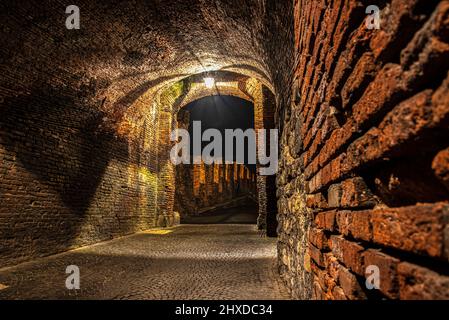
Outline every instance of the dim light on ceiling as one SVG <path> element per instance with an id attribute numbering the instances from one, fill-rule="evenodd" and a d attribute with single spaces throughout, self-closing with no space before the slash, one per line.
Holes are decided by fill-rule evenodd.
<path id="1" fill-rule="evenodd" d="M 215 79 L 211 77 L 206 77 L 208 78 L 204 78 L 204 82 L 206 87 L 210 89 L 214 87 L 215 83 Z"/>

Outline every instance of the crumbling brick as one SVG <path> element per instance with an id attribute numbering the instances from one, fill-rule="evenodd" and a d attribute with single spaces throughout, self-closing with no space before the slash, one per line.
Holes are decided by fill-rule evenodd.
<path id="1" fill-rule="evenodd" d="M 347 240 L 340 236 L 331 236 L 330 240 L 330 244 L 332 252 L 337 259 L 349 269 L 358 275 L 364 275 L 363 262 L 363 258 L 362 254 L 364 250 L 362 246 L 354 242 Z"/>
<path id="2" fill-rule="evenodd" d="M 380 274 L 379 273 L 380 281 L 380 291 L 386 296 L 392 299 L 395 299 L 399 297 L 398 292 L 398 283 L 397 266 L 400 260 L 387 255 L 383 253 L 378 250 L 368 249 L 363 253 L 365 270 L 370 266 L 375 266 L 379 268 Z"/>
<path id="3" fill-rule="evenodd" d="M 443 246 L 444 230 L 449 209 L 448 205 L 443 203 L 432 205 L 420 205 L 395 209 L 381 209 L 375 210 L 371 213 L 373 232 L 373 241 L 379 244 L 411 252 L 437 257 L 443 257 Z"/>
<path id="4" fill-rule="evenodd" d="M 441 275 L 426 268 L 422 267 L 406 262 L 402 262 L 398 266 L 400 298 L 410 300 L 445 300 L 449 299 L 449 277 Z"/>
<path id="5" fill-rule="evenodd" d="M 340 286 L 343 290 L 345 296 L 352 300 L 366 299 L 366 296 L 357 279 L 355 275 L 350 272 L 346 267 L 340 267 L 338 277 L 338 282 Z"/>

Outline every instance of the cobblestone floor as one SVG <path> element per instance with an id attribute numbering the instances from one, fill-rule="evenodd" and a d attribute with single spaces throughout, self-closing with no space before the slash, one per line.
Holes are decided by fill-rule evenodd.
<path id="1" fill-rule="evenodd" d="M 263 299 L 288 299 L 288 295 L 278 278 L 275 259 L 276 255 L 275 239 L 260 237 L 255 225 L 183 225 L 172 229 L 170 233 L 150 231 L 34 261 L 11 268 L 0 270 L 0 299 Z M 65 288 L 66 268 L 70 265 L 76 265 L 80 268 L 81 278 L 81 290 L 70 291 Z"/>
<path id="2" fill-rule="evenodd" d="M 182 217 L 181 223 L 185 224 L 254 224 L 257 222 L 258 214 L 258 209 L 254 206 L 240 206 L 242 207 L 227 208 L 217 209 L 199 216 L 190 216 Z"/>

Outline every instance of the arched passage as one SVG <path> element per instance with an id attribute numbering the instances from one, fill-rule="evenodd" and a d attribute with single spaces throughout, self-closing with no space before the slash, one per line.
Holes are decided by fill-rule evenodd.
<path id="1" fill-rule="evenodd" d="M 136 1 L 132 6 L 128 3 L 98 3 L 88 0 L 79 1 L 82 22 L 80 30 L 68 30 L 64 25 L 65 12 L 58 1 L 51 0 L 44 4 L 31 0 L 21 5 L 12 1 L 1 2 L 1 18 L 8 26 L 2 39 L 3 75 L 0 80 L 2 91 L 1 125 L 2 141 L 1 147 L 3 176 L 9 176 L 2 186 L 2 217 L 5 222 L 1 240 L 5 250 L 0 265 L 8 265 L 125 235 L 159 225 L 170 225 L 174 190 L 169 187 L 173 177 L 173 170 L 169 164 L 166 151 L 170 149 L 170 142 L 164 136 L 174 128 L 173 106 L 183 89 L 182 80 L 205 72 L 220 71 L 235 72 L 257 80 L 276 92 L 276 76 L 272 71 L 279 61 L 267 59 L 270 48 L 263 39 L 271 36 L 265 31 L 275 24 L 277 12 L 288 12 L 291 4 L 275 5 L 254 1 L 241 5 L 236 2 L 213 3 L 206 1 Z M 12 185 L 28 185 L 20 191 L 8 191 Z"/>
<path id="2" fill-rule="evenodd" d="M 279 272 L 294 299 L 404 299 L 425 298 L 448 299 L 448 187 L 449 49 L 447 0 L 372 1 L 381 17 L 382 28 L 370 28 L 365 1 L 348 0 L 334 1 L 302 0 L 286 1 L 252 0 L 93 1 L 79 0 L 81 29 L 68 29 L 64 24 L 65 12 L 60 0 L 1 1 L 2 32 L 0 46 L 0 268 L 162 226 L 169 229 L 174 223 L 174 169 L 167 154 L 172 145 L 167 136 L 178 125 L 177 113 L 187 103 L 208 95 L 226 93 L 253 101 L 256 128 L 279 128 L 279 171 L 276 177 L 257 177 L 259 204 L 266 204 L 258 224 L 272 236 L 279 221 L 277 243 L 269 242 L 271 251 L 277 245 Z M 210 91 L 193 84 L 210 73 L 238 85 L 225 84 Z M 370 266 L 378 266 L 384 280 L 376 291 L 369 291 L 364 280 Z M 104 250 L 88 262 L 109 257 L 103 266 L 114 266 L 123 252 Z M 28 278 L 17 272 L 3 271 L 11 283 Z M 144 268 L 149 264 L 129 251 L 126 258 Z M 14 290 L 30 294 L 37 288 L 17 286 Z M 138 241 L 139 254 L 148 256 L 148 247 Z M 57 281 L 50 272 L 46 280 Z M 159 235 L 172 231 L 164 228 Z"/>
<path id="3" fill-rule="evenodd" d="M 182 222 L 187 221 L 207 221 L 206 217 L 215 213 L 219 213 L 231 208 L 248 207 L 248 211 L 257 213 L 257 201 L 256 180 L 256 163 L 249 163 L 249 158 L 255 155 L 256 147 L 251 148 L 247 140 L 244 147 L 244 161 L 236 163 L 236 154 L 232 161 L 226 161 L 226 145 L 228 141 L 224 130 L 254 130 L 254 106 L 252 102 L 233 96 L 221 96 L 206 96 L 189 104 L 178 112 L 178 127 L 187 130 L 190 134 L 190 164 L 180 164 L 176 166 L 176 192 L 175 211 L 180 213 Z M 220 157 L 215 154 L 216 150 L 214 146 L 214 163 L 210 163 L 203 156 L 200 164 L 192 161 L 202 155 L 194 155 L 195 149 L 193 145 L 200 142 L 202 148 L 200 152 L 206 147 L 207 142 L 203 142 L 195 137 L 193 127 L 194 123 L 198 127 L 199 122 L 202 133 L 206 130 L 217 130 L 219 137 L 214 136 L 213 140 L 208 143 L 220 144 L 219 149 Z M 245 213 L 241 210 L 243 220 L 255 225 L 257 221 L 257 214 L 251 219 L 245 218 Z M 239 217 L 233 217 L 230 209 L 229 214 L 229 220 L 237 221 Z M 217 219 L 210 219 L 211 223 Z"/>
<path id="4" fill-rule="evenodd" d="M 184 79 L 160 91 L 158 95 L 158 104 L 162 106 L 164 113 L 171 120 L 164 122 L 163 130 L 159 132 L 159 136 L 167 136 L 167 132 L 175 129 L 179 126 L 185 129 L 188 118 L 183 108 L 191 102 L 205 97 L 217 95 L 228 95 L 236 97 L 252 102 L 254 106 L 254 129 L 275 129 L 274 116 L 275 103 L 273 93 L 259 80 L 245 75 L 227 71 L 218 71 L 198 74 Z M 256 169 L 257 200 L 259 213 L 257 224 L 260 230 L 266 230 L 269 236 L 276 236 L 277 219 L 276 218 L 277 210 L 275 190 L 275 177 L 261 176 Z M 176 220 L 173 212 L 176 189 L 175 169 L 168 156 L 175 142 L 167 140 L 158 141 L 164 146 L 164 158 L 158 157 L 159 166 L 163 166 L 166 170 L 164 174 L 164 183 L 158 189 L 163 191 L 159 196 L 159 205 L 164 208 L 163 217 L 159 218 L 159 225 L 165 226 Z M 212 77 L 215 84 L 211 87 L 207 87 L 204 81 L 205 77 Z M 266 142 L 266 150 L 270 150 L 268 136 Z"/>

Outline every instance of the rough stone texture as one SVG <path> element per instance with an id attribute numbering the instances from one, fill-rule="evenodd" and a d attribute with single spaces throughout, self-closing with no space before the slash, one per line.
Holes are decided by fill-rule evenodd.
<path id="1" fill-rule="evenodd" d="M 449 300 L 449 281 L 448 277 L 444 277 L 435 272 L 425 268 L 404 262 L 398 265 L 400 293 L 401 299 L 407 299 L 411 300 L 424 299 Z"/>
<path id="2" fill-rule="evenodd" d="M 445 186 L 449 191 L 449 149 L 445 149 L 437 154 L 433 161 L 432 165 L 433 171 L 434 169 L 435 174 Z"/>
<path id="3" fill-rule="evenodd" d="M 262 238 L 254 225 L 184 225 L 176 228 L 161 230 L 152 230 L 109 242 L 80 249 L 55 256 L 23 264 L 16 267 L 0 270 L 0 283 L 9 287 L 0 291 L 0 299 L 175 299 L 213 299 L 217 300 L 230 299 L 257 300 L 288 299 L 289 295 L 279 278 L 276 267 L 276 239 Z M 80 290 L 68 291 L 65 286 L 67 276 L 65 272 L 68 265 L 77 265 L 80 270 Z"/>
<path id="4" fill-rule="evenodd" d="M 375 266 L 379 267 L 380 275 L 380 290 L 383 294 L 389 298 L 394 299 L 398 298 L 398 280 L 397 267 L 399 260 L 385 254 L 377 250 L 369 249 L 364 252 L 363 256 L 364 262 L 364 267 Z"/>
<path id="5" fill-rule="evenodd" d="M 444 230 L 449 220 L 449 206 L 446 202 L 445 204 L 427 205 L 418 205 L 414 207 L 407 207 L 398 209 L 372 210 L 372 223 L 373 241 L 383 245 L 404 250 L 410 252 L 414 252 L 436 257 L 444 257 Z"/>
<path id="6" fill-rule="evenodd" d="M 402 0 L 372 1 L 381 8 L 381 30 L 367 30 L 365 23 L 365 2 L 353 0 L 319 1 L 295 0 L 295 64 L 291 87 L 292 97 L 279 106 L 281 154 L 280 169 L 277 180 L 280 229 L 279 248 L 281 274 L 294 298 L 332 299 L 363 299 L 367 298 L 416 299 L 447 298 L 448 264 L 448 221 L 447 154 L 449 131 L 448 77 L 449 63 L 449 1 Z M 365 270 L 368 265 L 376 265 L 380 268 L 381 288 L 372 292 L 365 287 Z"/>

